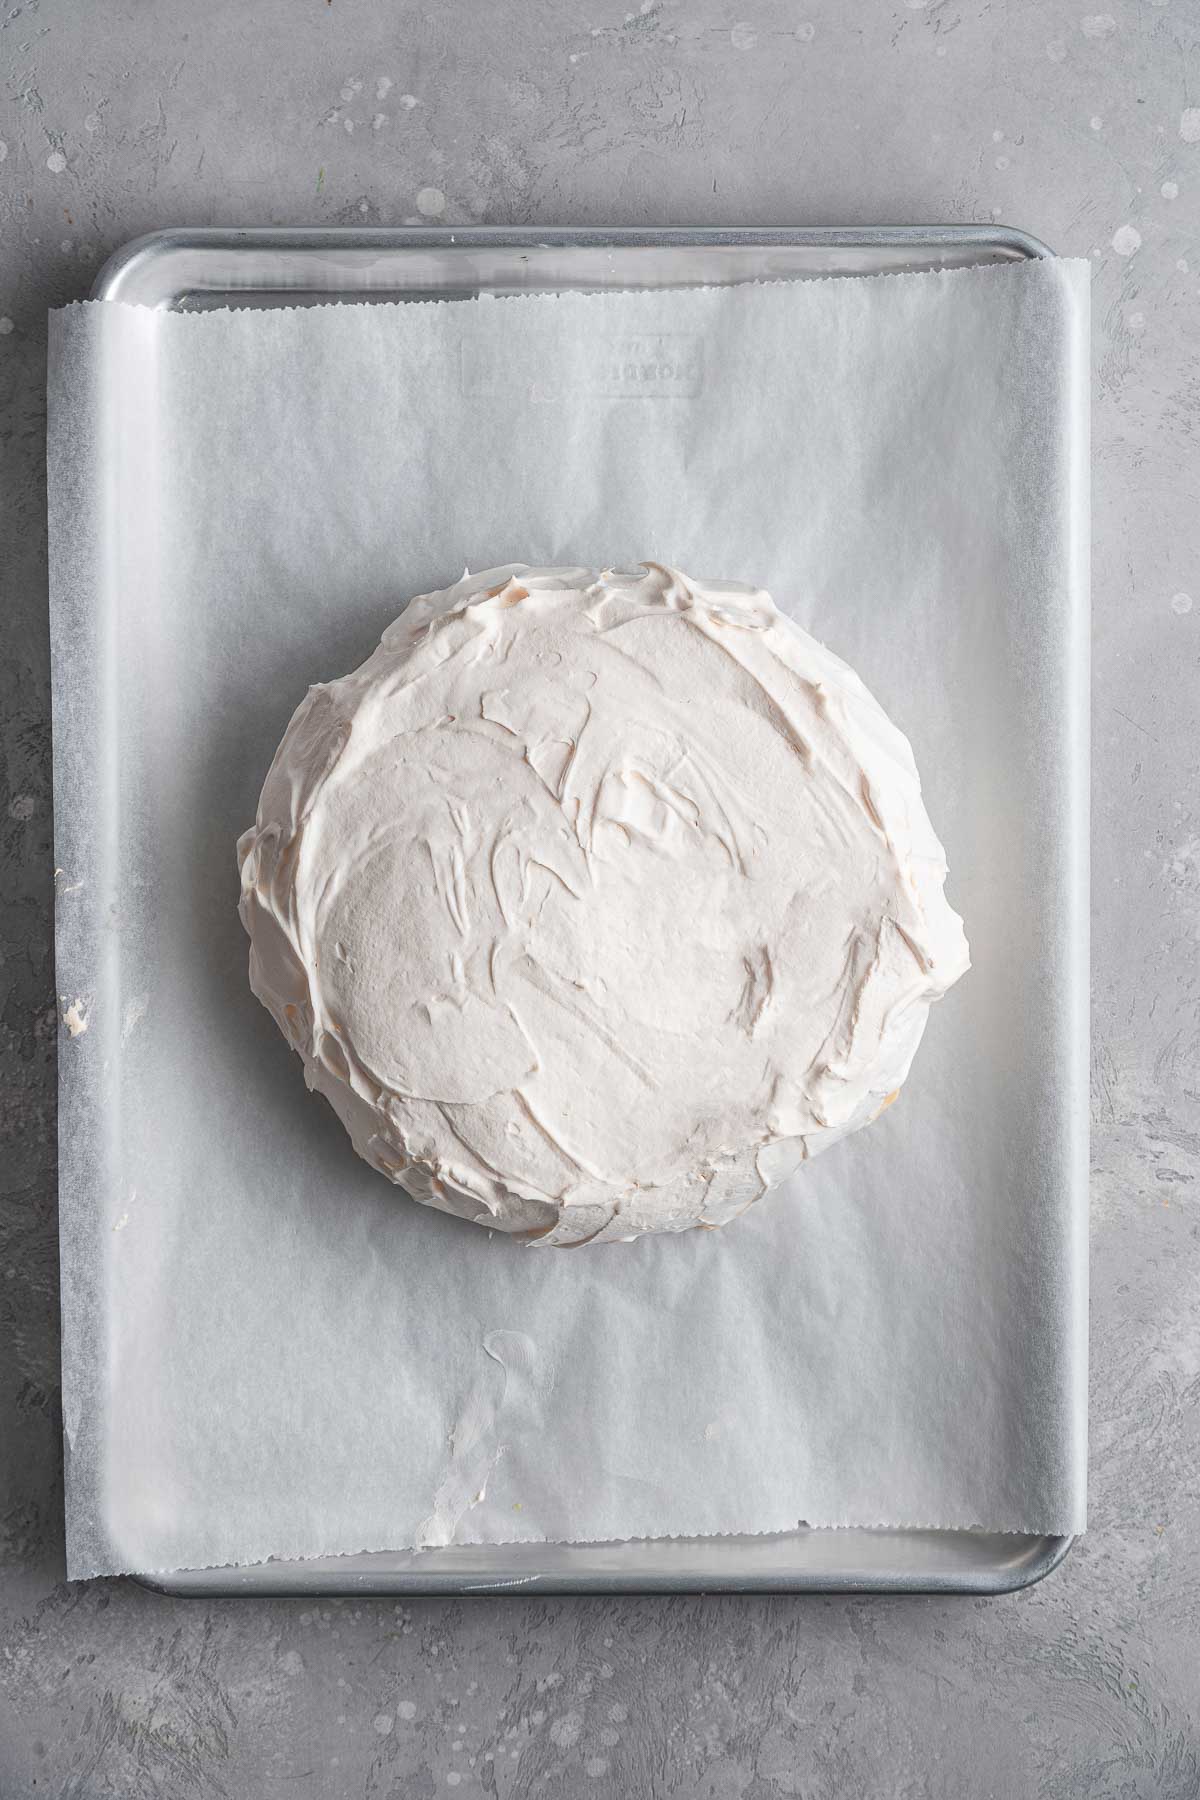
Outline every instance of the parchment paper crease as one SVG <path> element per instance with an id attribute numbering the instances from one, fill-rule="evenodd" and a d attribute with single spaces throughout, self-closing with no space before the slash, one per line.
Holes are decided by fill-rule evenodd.
<path id="1" fill-rule="evenodd" d="M 52 318 L 49 431 L 60 987 L 62 1012 L 62 1273 L 69 1574 L 144 1571 L 445 1541 L 582 1540 L 888 1523 L 1075 1532 L 1084 1517 L 1086 958 L 1086 264 L 1040 261 L 1002 269 L 703 290 L 177 315 L 99 303 Z M 508 560 L 622 564 L 645 556 L 760 585 L 854 665 L 912 739 L 975 968 L 935 1012 L 902 1102 L 725 1231 L 579 1253 L 536 1253 L 417 1207 L 360 1164 L 247 986 L 233 851 L 279 737 L 306 685 L 356 665 L 409 594 Z"/>

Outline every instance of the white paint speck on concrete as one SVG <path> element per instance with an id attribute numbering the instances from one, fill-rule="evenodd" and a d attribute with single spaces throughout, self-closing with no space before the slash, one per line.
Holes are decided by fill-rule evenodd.
<path id="1" fill-rule="evenodd" d="M 98 112 L 89 112 L 85 117 L 83 122 L 85 130 L 90 134 L 96 133 L 101 127 L 102 120 Z"/>
<path id="2" fill-rule="evenodd" d="M 382 74 L 377 80 L 375 88 L 376 98 L 381 101 L 385 99 L 393 86 L 392 78 Z"/>
<path id="3" fill-rule="evenodd" d="M 417 1709 L 416 1704 L 410 1700 L 402 1700 L 397 1703 L 395 1710 L 397 1716 L 406 1721 L 411 1721 L 416 1718 Z"/>
<path id="4" fill-rule="evenodd" d="M 420 214 L 427 218 L 437 217 L 444 213 L 446 206 L 446 198 L 444 193 L 436 187 L 424 187 L 418 191 L 416 198 L 417 207 Z"/>
<path id="5" fill-rule="evenodd" d="M 588 1759 L 585 1765 L 585 1771 L 589 1778 L 599 1779 L 608 1773 L 609 1765 L 608 1758 L 596 1756 Z"/>
<path id="6" fill-rule="evenodd" d="M 1128 314 L 1125 321 L 1127 330 L 1134 335 L 1142 333 L 1146 326 L 1146 316 L 1143 311 L 1135 310 Z"/>
<path id="7" fill-rule="evenodd" d="M 380 1712 L 373 1718 L 373 1728 L 379 1736 L 386 1737 L 393 1731 L 393 1716 L 385 1712 Z"/>
<path id="8" fill-rule="evenodd" d="M 406 110 L 411 110 L 417 107 L 420 103 L 419 99 L 416 95 L 406 92 L 399 97 L 399 105 Z"/>
<path id="9" fill-rule="evenodd" d="M 1178 184 L 1172 180 L 1166 180 L 1161 185 L 1160 192 L 1163 198 L 1172 201 L 1178 197 L 1179 189 Z"/>
<path id="10" fill-rule="evenodd" d="M 812 42 L 815 36 L 815 27 L 813 23 L 806 21 L 797 26 L 795 32 L 796 38 L 803 42 Z"/>
<path id="11" fill-rule="evenodd" d="M 3 163 L 8 154 L 8 144 L 4 141 L 0 139 L 0 163 Z"/>
<path id="12" fill-rule="evenodd" d="M 1118 23 L 1113 15 L 1105 13 L 1086 15 L 1081 21 L 1080 28 L 1084 36 L 1097 40 L 1107 38 L 1115 33 Z"/>
<path id="13" fill-rule="evenodd" d="M 14 330 L 14 323 L 12 319 L 6 315 L 0 318 L 0 335 L 10 335 Z"/>
<path id="14" fill-rule="evenodd" d="M 1101 131 L 1103 127 L 1103 119 L 1098 115 L 1093 115 L 1089 122 L 1091 130 L 1095 132 Z"/>
<path id="15" fill-rule="evenodd" d="M 758 41 L 757 31 L 746 21 L 740 21 L 733 26 L 730 32 L 730 42 L 735 49 L 746 50 L 754 48 Z"/>
<path id="16" fill-rule="evenodd" d="M 1125 224 L 1118 228 L 1111 241 L 1113 250 L 1120 256 L 1127 258 L 1132 256 L 1140 248 L 1142 241 L 1139 231 L 1133 225 Z"/>
<path id="17" fill-rule="evenodd" d="M 1183 616 L 1191 612 L 1193 607 L 1193 600 L 1191 595 L 1185 592 L 1178 592 L 1173 595 L 1170 603 L 1173 611 L 1179 616 Z"/>
<path id="18" fill-rule="evenodd" d="M 61 151 L 55 150 L 46 157 L 46 167 L 52 174 L 59 174 L 65 171 L 67 166 L 67 158 Z"/>
<path id="19" fill-rule="evenodd" d="M 1184 110 L 1181 114 L 1179 126 L 1179 136 L 1184 142 L 1191 143 L 1200 142 L 1200 107 L 1193 107 Z"/>

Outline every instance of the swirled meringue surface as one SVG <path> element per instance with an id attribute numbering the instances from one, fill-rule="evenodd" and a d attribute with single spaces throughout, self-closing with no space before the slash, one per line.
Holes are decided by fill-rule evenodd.
<path id="1" fill-rule="evenodd" d="M 251 939 L 250 982 L 368 1162 L 421 1201 L 542 1244 L 579 1244 L 724 1223 L 808 1157 L 877 1116 L 905 1079 L 932 1003 L 969 967 L 962 923 L 944 898 L 945 857 L 925 811 L 909 743 L 845 664 L 783 615 L 765 592 L 647 564 L 631 570 L 507 567 L 413 600 L 357 672 L 311 689 L 293 717 L 263 787 L 256 824 L 240 838 L 241 916 Z"/>

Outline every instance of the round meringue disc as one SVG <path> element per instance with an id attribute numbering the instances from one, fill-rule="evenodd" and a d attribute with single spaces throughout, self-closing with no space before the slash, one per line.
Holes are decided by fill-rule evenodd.
<path id="1" fill-rule="evenodd" d="M 423 1202 L 540 1243 L 571 1244 L 723 1224 L 818 1150 L 873 1119 L 905 1080 L 931 1005 L 969 966 L 961 922 L 944 899 L 945 857 L 926 814 L 910 746 L 848 667 L 778 611 L 767 593 L 647 564 L 628 572 L 507 567 L 412 601 L 360 670 L 308 692 L 288 727 L 239 850 L 251 983 L 368 1162 Z"/>

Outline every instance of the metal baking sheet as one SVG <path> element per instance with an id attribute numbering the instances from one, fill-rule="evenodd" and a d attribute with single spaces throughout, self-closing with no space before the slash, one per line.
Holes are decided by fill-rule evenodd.
<path id="1" fill-rule="evenodd" d="M 913 227 L 847 230 L 706 232 L 442 230 L 164 232 L 136 241 L 113 257 L 95 284 L 94 297 L 186 311 L 214 308 L 465 297 L 478 294 L 687 285 L 977 266 L 1051 254 L 1019 231 L 970 227 Z M 633 1541 L 610 1544 L 524 1544 L 378 1553 L 181 1572 L 146 1580 L 161 1591 L 190 1594 L 568 1591 L 947 1591 L 994 1594 L 1026 1585 L 1049 1572 L 1065 1555 L 1071 1539 L 969 1531 L 801 1528 L 779 1535 Z"/>

